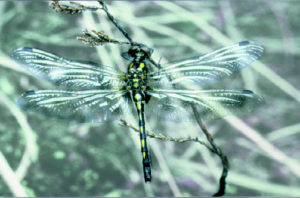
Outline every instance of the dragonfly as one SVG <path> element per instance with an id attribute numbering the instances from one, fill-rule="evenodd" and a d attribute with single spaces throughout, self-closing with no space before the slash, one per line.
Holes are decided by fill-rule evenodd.
<path id="1" fill-rule="evenodd" d="M 137 44 L 131 45 L 128 51 L 121 55 L 129 62 L 127 72 L 119 71 L 113 67 L 103 66 L 70 60 L 39 49 L 28 47 L 21 47 L 12 52 L 11 57 L 36 77 L 49 81 L 62 89 L 52 90 L 43 90 L 27 91 L 20 96 L 17 103 L 22 108 L 29 111 L 40 112 L 50 116 L 62 118 L 76 119 L 83 122 L 100 122 L 117 120 L 129 112 L 135 111 L 138 120 L 144 178 L 145 182 L 151 182 L 151 159 L 147 144 L 147 140 L 145 120 L 151 117 L 161 120 L 166 119 L 180 121 L 190 117 L 191 105 L 194 105 L 202 117 L 209 117 L 224 116 L 217 112 L 220 105 L 228 109 L 230 113 L 249 112 L 262 102 L 262 97 L 249 90 L 209 89 L 199 89 L 203 85 L 219 81 L 236 73 L 250 65 L 263 54 L 264 48 L 259 42 L 250 40 L 237 43 L 197 57 L 163 65 L 159 68 L 155 67 L 150 60 L 154 50 L 143 44 Z M 188 81 L 194 85 L 191 89 L 185 85 Z"/>

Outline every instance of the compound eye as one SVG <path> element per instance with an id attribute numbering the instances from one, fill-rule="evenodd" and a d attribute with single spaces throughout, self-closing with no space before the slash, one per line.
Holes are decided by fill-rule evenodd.
<path id="1" fill-rule="evenodd" d="M 147 55 L 148 56 L 150 57 L 152 55 L 153 51 L 153 49 L 151 48 L 146 47 L 148 46 L 143 46 L 142 49 Z"/>
<path id="2" fill-rule="evenodd" d="M 132 60 L 132 56 L 130 56 L 128 52 L 125 52 L 121 54 L 122 57 L 127 60 Z"/>

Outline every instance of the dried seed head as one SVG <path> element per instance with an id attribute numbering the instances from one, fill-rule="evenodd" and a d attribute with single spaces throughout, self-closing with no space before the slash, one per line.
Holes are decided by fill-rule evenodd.
<path id="1" fill-rule="evenodd" d="M 94 46 L 103 45 L 108 43 L 121 44 L 129 44 L 128 42 L 124 42 L 116 40 L 111 38 L 107 35 L 104 33 L 100 31 L 97 31 L 93 30 L 89 31 L 85 29 L 84 31 L 83 29 L 83 36 L 77 37 L 77 41 L 78 40 L 88 45 L 93 47 Z"/>
<path id="2" fill-rule="evenodd" d="M 62 4 L 58 1 L 60 0 L 53 0 L 50 4 L 51 7 L 58 12 L 64 13 L 67 14 L 73 14 L 82 13 L 80 12 L 88 10 L 92 11 L 95 11 L 99 9 L 99 7 L 86 6 L 76 2 L 69 2 L 69 4 Z"/>

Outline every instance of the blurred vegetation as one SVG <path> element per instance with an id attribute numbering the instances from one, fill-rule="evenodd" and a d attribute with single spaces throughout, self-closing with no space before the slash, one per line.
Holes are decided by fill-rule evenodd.
<path id="1" fill-rule="evenodd" d="M 107 20 L 103 12 L 68 15 L 57 13 L 50 8 L 47 2 L 25 1 L 21 2 L 1 1 L 0 6 L 0 172 L 0 196 L 7 196 L 189 196 L 211 195 L 216 191 L 221 170 L 219 159 L 200 145 L 193 143 L 178 144 L 171 142 L 163 142 L 151 139 L 148 144 L 151 148 L 153 167 L 153 181 L 149 184 L 144 184 L 138 136 L 127 128 L 121 127 L 118 123 L 80 124 L 74 121 L 58 120 L 38 114 L 24 112 L 17 107 L 15 101 L 23 91 L 35 89 L 52 89 L 56 87 L 46 82 L 31 76 L 11 60 L 9 56 L 13 49 L 23 46 L 39 48 L 71 59 L 96 62 L 103 65 L 112 65 L 125 71 L 127 63 L 122 60 L 120 53 L 126 51 L 126 46 L 109 45 L 92 48 L 76 41 L 76 36 L 80 36 L 82 28 L 93 29 L 104 32 L 116 38 L 123 38 Z M 231 166 L 228 179 L 227 195 L 271 195 L 300 196 L 300 156 L 299 152 L 300 122 L 299 64 L 300 59 L 299 36 L 300 25 L 299 20 L 300 1 L 262 0 L 240 0 L 208 1 L 148 2 L 135 2 L 117 1 L 109 3 L 109 8 L 113 14 L 125 27 L 136 41 L 142 42 L 155 49 L 153 57 L 162 64 L 199 55 L 232 43 L 248 39 L 257 40 L 264 44 L 266 50 L 260 60 L 235 77 L 214 85 L 219 88 L 245 88 L 255 91 L 265 98 L 266 104 L 251 114 L 239 118 L 212 121 L 208 123 L 208 128 L 214 136 L 215 140 L 228 156 Z M 197 127 L 190 123 L 180 123 L 162 122 L 153 118 L 146 127 L 158 133 L 165 131 L 177 137 L 185 136 L 187 131 L 192 135 L 205 139 Z M 136 117 L 123 116 L 132 125 L 137 125 Z"/>

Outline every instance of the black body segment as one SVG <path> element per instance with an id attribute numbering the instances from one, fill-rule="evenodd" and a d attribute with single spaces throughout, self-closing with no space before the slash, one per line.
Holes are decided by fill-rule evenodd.
<path id="1" fill-rule="evenodd" d="M 138 118 L 139 127 L 140 135 L 141 150 L 142 154 L 142 159 L 144 175 L 145 182 L 151 182 L 151 163 L 147 145 L 147 137 L 145 125 L 144 111 L 144 107 L 147 99 L 148 102 L 150 96 L 146 94 L 147 85 L 146 76 L 148 71 L 147 66 L 145 62 L 144 63 L 145 59 L 149 58 L 148 53 L 142 49 L 138 47 L 131 47 L 128 53 L 132 58 L 132 62 L 128 65 L 128 76 L 130 76 L 127 82 L 127 89 L 130 90 L 131 96 L 135 104 L 137 112 Z"/>

